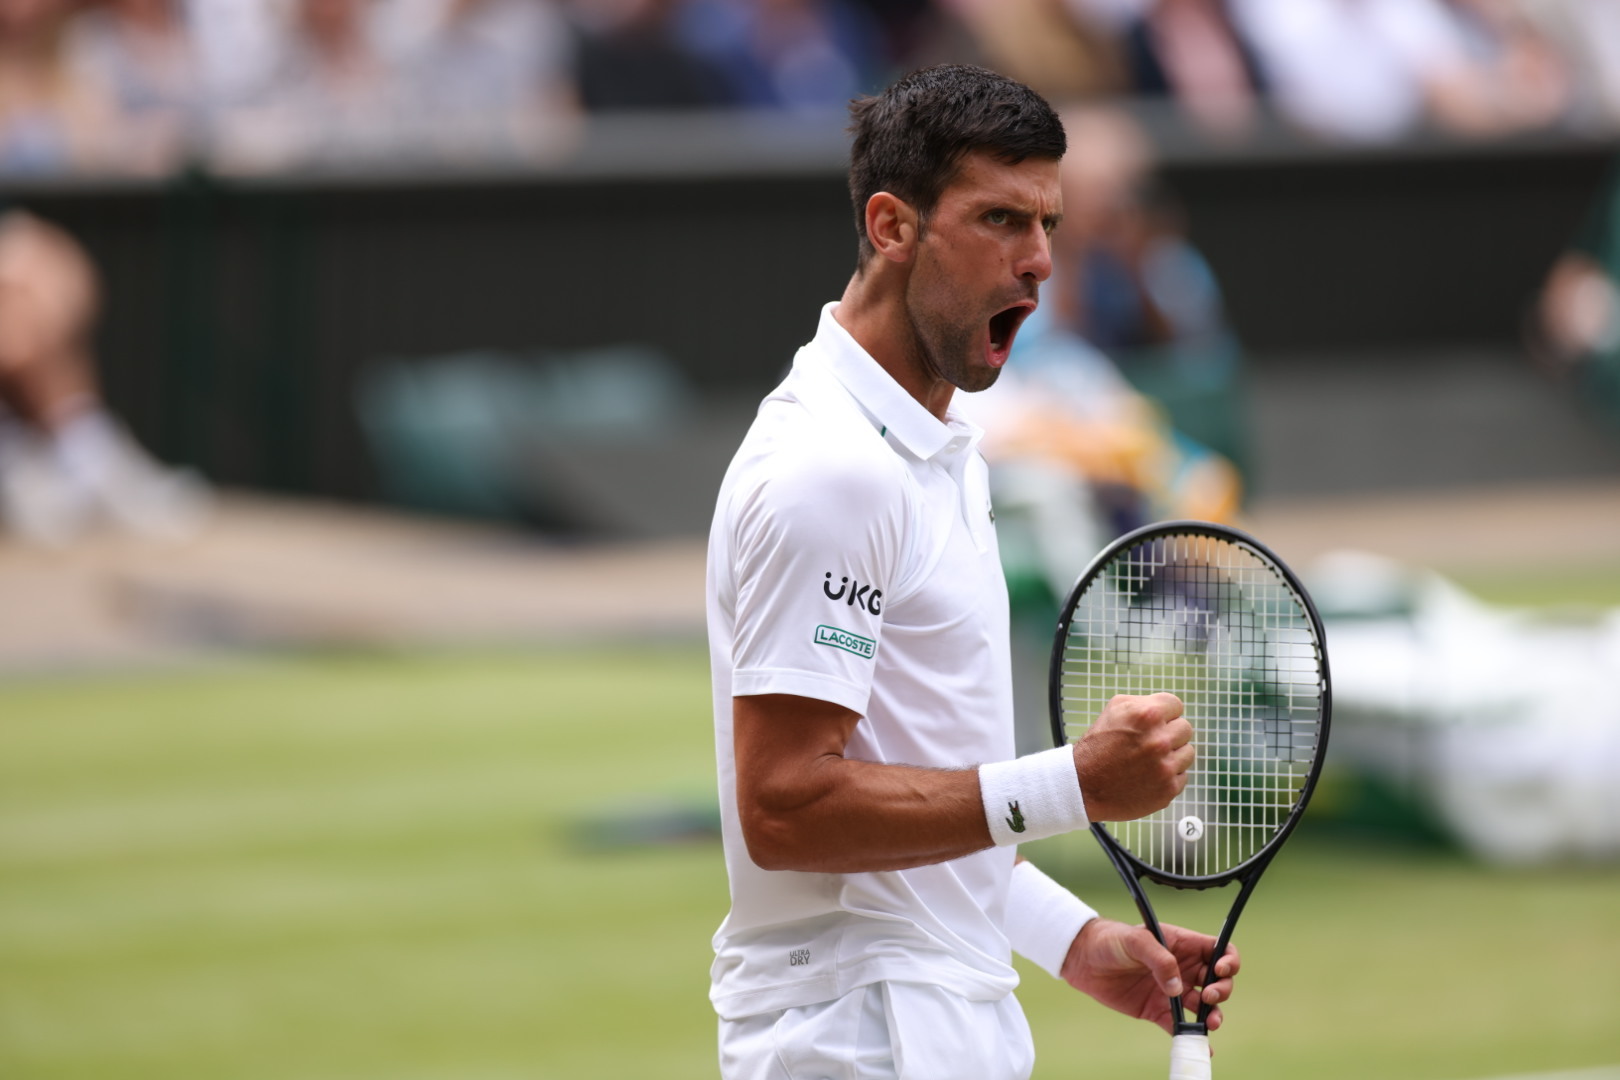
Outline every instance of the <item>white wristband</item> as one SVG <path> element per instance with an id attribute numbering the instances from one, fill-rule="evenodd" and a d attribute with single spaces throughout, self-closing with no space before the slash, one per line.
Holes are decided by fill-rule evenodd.
<path id="1" fill-rule="evenodd" d="M 1015 864 L 1007 899 L 1005 931 L 1013 949 L 1053 976 L 1058 977 L 1071 946 L 1081 929 L 1098 915 L 1095 911 L 1028 861 Z"/>
<path id="2" fill-rule="evenodd" d="M 1002 846 L 1051 837 L 1085 827 L 1089 824 L 1076 773 L 1072 747 L 1064 746 L 1007 761 L 980 765 L 978 772 L 986 818 L 993 843 Z"/>

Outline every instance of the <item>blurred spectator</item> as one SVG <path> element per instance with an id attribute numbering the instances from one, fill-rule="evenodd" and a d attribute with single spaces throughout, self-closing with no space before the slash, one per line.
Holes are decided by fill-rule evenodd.
<path id="1" fill-rule="evenodd" d="M 591 111 L 642 109 L 719 107 L 731 103 L 731 92 L 725 72 L 713 61 L 695 52 L 682 38 L 678 22 L 680 0 L 571 0 L 569 8 L 579 32 L 578 83 L 582 104 Z"/>
<path id="2" fill-rule="evenodd" d="M 1151 148 L 1139 128 L 1118 110 L 1070 109 L 1065 115 L 1074 144 L 1087 150 L 1064 161 L 1066 223 L 1057 234 L 1054 249 L 1055 273 L 1047 292 L 1060 321 L 1118 365 L 1132 384 L 1156 399 L 1173 420 L 1179 436 L 1195 439 L 1242 469 L 1247 459 L 1239 393 L 1241 349 L 1227 322 L 1222 296 L 1212 269 L 1188 239 L 1180 206 L 1154 175 Z M 1216 502 L 1235 496 L 1235 492 L 1218 494 Z"/>
<path id="3" fill-rule="evenodd" d="M 197 57 L 179 0 L 95 0 L 80 11 L 67 33 L 67 58 L 74 78 L 110 104 L 117 116 L 108 133 L 111 138 L 110 156 L 139 173 L 171 172 L 189 154 L 200 125 L 203 100 Z"/>
<path id="4" fill-rule="evenodd" d="M 1121 92 L 1127 84 L 1117 37 L 1091 15 L 1085 0 L 937 0 L 941 8 L 966 29 L 983 55 L 983 63 L 1032 87 L 1050 100 L 1058 102 Z"/>
<path id="5" fill-rule="evenodd" d="M 1181 207 L 1166 188 L 1150 176 L 1144 176 L 1119 193 L 1104 226 L 1066 269 L 1072 277 L 1058 305 L 1067 309 L 1071 324 L 1091 342 L 1114 355 L 1167 346 L 1198 348 L 1211 344 L 1226 333 L 1222 301 L 1214 276 L 1203 256 L 1186 241 Z"/>
<path id="6" fill-rule="evenodd" d="M 1521 0 L 1520 11 L 1549 40 L 1553 42 L 1569 67 L 1573 81 L 1572 119 L 1582 125 L 1604 131 L 1620 129 L 1620 3 L 1585 0 Z"/>
<path id="7" fill-rule="evenodd" d="M 1556 377 L 1571 384 L 1586 407 L 1620 430 L 1620 163 L 1617 163 L 1594 211 L 1573 246 L 1558 258 L 1546 279 L 1529 327 L 1532 352 Z"/>
<path id="8" fill-rule="evenodd" d="M 878 29 L 882 62 L 889 70 L 899 72 L 909 71 L 927 65 L 918 59 L 930 48 L 930 42 L 938 32 L 941 20 L 935 4 L 930 0 L 854 0 L 855 5 L 865 10 Z"/>
<path id="9" fill-rule="evenodd" d="M 545 150 L 567 135 L 578 109 L 573 76 L 573 39 L 567 22 L 549 0 L 393 0 L 382 9 L 378 28 L 382 51 L 400 79 L 413 124 L 435 156 L 460 157 Z"/>
<path id="10" fill-rule="evenodd" d="M 262 93 L 275 74 L 280 61 L 285 30 L 286 0 L 184 0 L 185 17 L 197 59 L 201 89 L 208 105 L 237 106 Z"/>
<path id="11" fill-rule="evenodd" d="M 178 539 L 199 526 L 205 510 L 206 492 L 197 480 L 159 468 L 111 416 L 102 402 L 89 339 L 99 300 L 94 268 L 78 245 L 63 231 L 21 210 L 0 214 L 0 526 L 29 541 L 54 545 L 68 542 L 99 525 L 110 525 L 147 536 Z"/>
<path id="12" fill-rule="evenodd" d="M 1232 0 L 1235 22 L 1254 46 L 1270 80 L 1279 111 L 1300 125 L 1321 135 L 1357 141 L 1376 141 L 1392 138 L 1419 124 L 1432 104 L 1455 100 L 1467 93 L 1465 49 L 1457 22 L 1440 0 Z"/>
<path id="13" fill-rule="evenodd" d="M 1087 148 L 1086 161 L 1069 170 L 1065 191 L 1067 213 L 1079 215 L 1074 227 L 1059 233 L 1057 257 L 1063 261 L 1063 277 L 1055 299 L 1066 323 L 1092 344 L 1115 356 L 1158 346 L 1206 347 L 1226 333 L 1220 292 L 1205 259 L 1186 240 L 1179 207 L 1152 175 L 1149 150 L 1142 135 L 1119 112 L 1070 112 L 1076 146 Z"/>
<path id="14" fill-rule="evenodd" d="M 1608 132 L 1620 124 L 1620 3 L 1585 0 L 0 0 L 0 173 L 45 174 L 70 170 L 166 173 L 195 158 L 228 172 L 354 161 L 404 166 L 442 159 L 530 157 L 573 144 L 582 110 L 747 107 L 782 109 L 837 107 L 897 71 L 946 60 L 994 66 L 1061 102 L 1130 94 L 1167 98 L 1206 133 L 1241 136 L 1267 100 L 1296 126 L 1328 138 L 1364 142 L 1391 139 L 1426 123 L 1464 134 L 1490 136 L 1570 121 Z"/>
<path id="15" fill-rule="evenodd" d="M 1436 120 L 1463 133 L 1493 135 L 1550 125 L 1570 115 L 1575 98 L 1575 71 L 1559 43 L 1528 16 L 1524 0 L 1448 0 L 1460 28 L 1467 63 L 1460 78 L 1471 84 L 1452 100 L 1442 102 Z"/>
<path id="16" fill-rule="evenodd" d="M 1571 101 L 1572 83 L 1566 63 L 1551 41 L 1508 0 L 1231 0 L 1235 25 L 1252 44 L 1282 114 L 1315 133 L 1355 141 L 1390 140 L 1426 121 L 1467 134 L 1497 134 L 1558 120 Z"/>
<path id="17" fill-rule="evenodd" d="M 1193 121 L 1215 134 L 1235 134 L 1246 130 L 1253 121 L 1264 84 L 1257 64 L 1231 22 L 1225 0 L 1150 0 L 1144 10 L 1130 18 L 1122 29 L 1125 63 L 1131 91 L 1147 96 L 1172 98 Z"/>
<path id="18" fill-rule="evenodd" d="M 74 74 L 63 42 L 74 6 L 71 0 L 0 0 L 0 172 L 41 174 L 105 164 L 112 120 L 108 103 Z"/>
<path id="19" fill-rule="evenodd" d="M 289 0 L 266 81 L 218 111 L 211 161 L 228 171 L 258 171 L 314 162 L 353 162 L 389 159 L 406 147 L 403 84 L 380 50 L 377 23 L 379 0 Z"/>
<path id="20" fill-rule="evenodd" d="M 849 100 L 881 83 L 879 28 L 864 11 L 842 0 L 688 0 L 680 10 L 679 33 L 694 53 L 705 57 L 726 76 L 731 103 L 749 107 L 802 109 L 813 108 L 842 109 Z"/>
<path id="21" fill-rule="evenodd" d="M 1055 236 L 1053 279 L 1046 288 L 1057 325 L 1101 351 L 1132 385 L 1153 395 L 1156 420 L 1168 445 L 1154 475 L 1139 477 L 1137 484 L 1150 511 L 1223 520 L 1236 512 L 1242 488 L 1234 467 L 1246 457 L 1236 390 L 1240 351 L 1228 326 L 1215 273 L 1187 238 L 1180 207 L 1155 177 L 1152 149 L 1144 134 L 1125 114 L 1110 108 L 1070 108 L 1064 115 L 1074 145 L 1086 149 L 1064 165 L 1065 223 Z"/>

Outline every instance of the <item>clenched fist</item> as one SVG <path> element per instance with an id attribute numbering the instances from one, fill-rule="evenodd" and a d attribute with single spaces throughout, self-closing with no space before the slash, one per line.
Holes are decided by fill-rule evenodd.
<path id="1" fill-rule="evenodd" d="M 1087 813 L 1091 821 L 1123 821 L 1141 818 L 1166 807 L 1184 788 L 1195 756 L 1192 725 L 1183 717 L 1183 703 L 1173 694 L 1159 693 L 1147 696 L 1117 695 L 1109 701 L 1087 733 L 1074 747 L 1076 768 Z"/>

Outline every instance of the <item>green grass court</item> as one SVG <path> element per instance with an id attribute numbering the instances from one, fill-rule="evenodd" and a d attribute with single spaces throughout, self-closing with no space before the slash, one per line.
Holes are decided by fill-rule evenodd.
<path id="1" fill-rule="evenodd" d="M 266 1079 L 472 1080 L 714 1077 L 713 1020 L 706 1000 L 708 940 L 726 905 L 719 845 L 705 842 L 596 849 L 578 844 L 579 825 L 667 805 L 702 810 L 710 800 L 712 758 L 705 654 L 694 645 L 585 651 L 281 658 L 200 671 L 0 684 L 0 1075 L 11 1080 Z M 1217 1044 L 1222 1074 L 1255 1078 L 1471 1078 L 1620 1064 L 1620 869 L 1496 872 L 1431 847 L 1348 845 L 1308 825 L 1261 885 L 1238 936 L 1248 967 Z M 1168 1047 L 1161 1032 L 1107 1013 L 1030 968 L 1022 994 L 1041 1051 L 1037 1077 L 1163 1077 Z M 1083 836 L 1036 853 L 1110 915 L 1129 916 L 1126 894 Z M 1225 907 L 1190 895 L 1167 898 L 1162 914 L 1198 926 Z"/>

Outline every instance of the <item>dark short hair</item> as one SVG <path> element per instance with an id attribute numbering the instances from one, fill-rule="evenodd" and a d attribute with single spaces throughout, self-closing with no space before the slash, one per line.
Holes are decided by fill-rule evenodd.
<path id="1" fill-rule="evenodd" d="M 977 66 L 949 64 L 926 68 L 905 76 L 879 94 L 850 102 L 852 143 L 849 182 L 860 245 L 859 260 L 863 265 L 874 250 L 865 231 L 865 206 L 874 194 L 887 190 L 917 209 L 924 224 L 968 153 L 984 151 L 1011 165 L 1029 158 L 1060 160 L 1066 149 L 1066 138 L 1059 116 L 1041 96 L 1019 82 Z"/>

